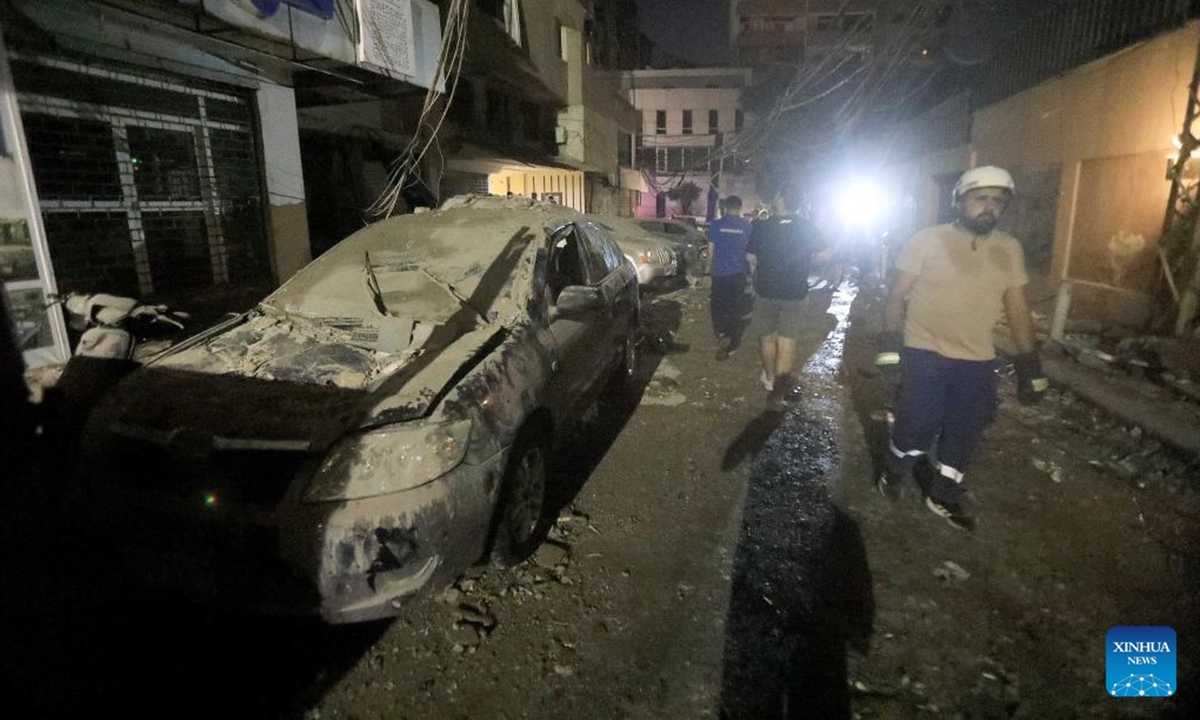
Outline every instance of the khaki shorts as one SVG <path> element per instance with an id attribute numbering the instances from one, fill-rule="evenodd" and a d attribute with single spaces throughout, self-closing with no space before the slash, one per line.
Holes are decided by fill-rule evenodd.
<path id="1" fill-rule="evenodd" d="M 757 296 L 755 300 L 751 330 L 759 336 L 775 334 L 787 338 L 795 339 L 799 337 L 803 325 L 805 300 L 782 300 Z"/>

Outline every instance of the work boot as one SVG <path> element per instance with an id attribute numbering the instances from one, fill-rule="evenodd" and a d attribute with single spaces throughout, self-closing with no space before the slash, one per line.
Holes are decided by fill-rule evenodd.
<path id="1" fill-rule="evenodd" d="M 896 502 L 902 499 L 905 495 L 906 478 L 903 475 L 892 473 L 885 468 L 876 479 L 875 484 L 876 490 L 882 497 L 891 502 Z"/>
<path id="2" fill-rule="evenodd" d="M 729 357 L 733 345 L 733 341 L 731 337 L 727 335 L 721 335 L 718 339 L 718 343 L 716 353 L 716 360 L 721 361 L 725 361 Z"/>

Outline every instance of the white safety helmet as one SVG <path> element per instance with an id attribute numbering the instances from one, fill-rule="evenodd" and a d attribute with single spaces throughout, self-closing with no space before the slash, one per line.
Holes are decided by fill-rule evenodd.
<path id="1" fill-rule="evenodd" d="M 967 170 L 959 179 L 952 192 L 952 199 L 956 204 L 963 194 L 972 190 L 980 188 L 1002 188 L 1007 190 L 1011 193 L 1015 193 L 1015 184 L 1011 175 L 1007 170 L 994 166 L 983 166 Z"/>

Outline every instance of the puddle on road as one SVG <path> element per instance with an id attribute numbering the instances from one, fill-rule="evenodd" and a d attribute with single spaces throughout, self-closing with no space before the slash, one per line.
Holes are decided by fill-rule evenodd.
<path id="1" fill-rule="evenodd" d="M 846 676 L 846 647 L 866 648 L 874 619 L 874 605 L 865 551 L 857 525 L 833 501 L 838 465 L 842 392 L 838 384 L 851 306 L 858 290 L 845 282 L 834 291 L 829 310 L 838 322 L 800 373 L 801 396 L 781 419 L 757 459 L 747 489 L 741 532 L 735 556 L 723 662 L 722 714 L 731 718 L 786 717 L 790 701 L 793 711 L 816 717 L 849 717 L 850 707 Z"/>

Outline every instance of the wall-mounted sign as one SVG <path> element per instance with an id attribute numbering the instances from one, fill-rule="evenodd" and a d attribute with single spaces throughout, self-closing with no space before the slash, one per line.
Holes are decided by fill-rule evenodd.
<path id="1" fill-rule="evenodd" d="M 415 75 L 415 56 L 412 8 L 410 0 L 357 0 L 360 29 L 360 40 L 358 48 L 358 59 L 360 63 L 407 76 Z"/>
<path id="2" fill-rule="evenodd" d="M 334 17 L 336 0 L 250 0 L 259 14 L 263 18 L 274 16 L 281 4 L 286 4 L 298 10 L 312 14 L 327 20 Z"/>

